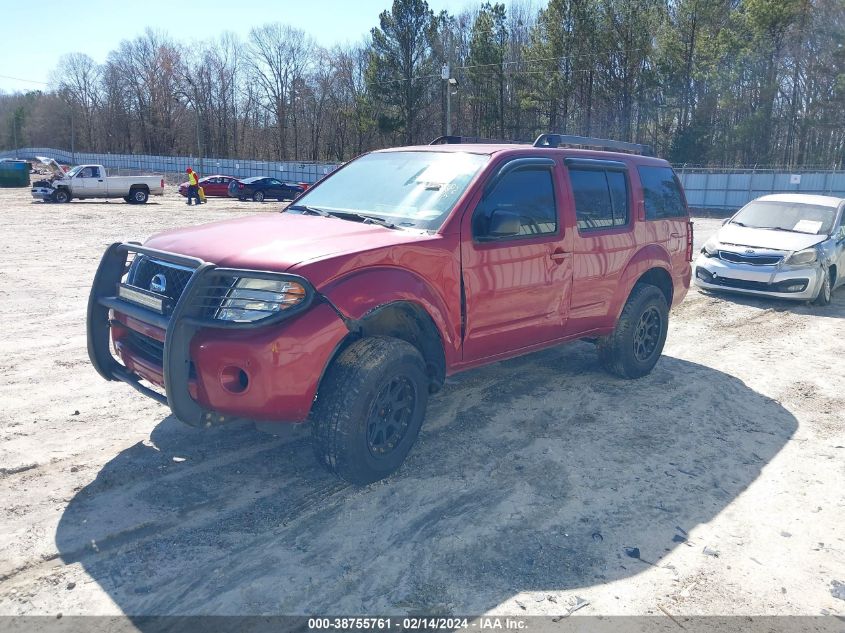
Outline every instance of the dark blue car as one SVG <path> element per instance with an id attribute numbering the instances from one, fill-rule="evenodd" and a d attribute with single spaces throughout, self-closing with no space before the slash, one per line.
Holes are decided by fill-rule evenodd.
<path id="1" fill-rule="evenodd" d="M 304 187 L 296 184 L 286 183 L 271 177 L 252 177 L 241 179 L 233 179 L 230 183 L 228 189 L 228 195 L 243 201 L 249 199 L 257 202 L 261 202 L 268 198 L 280 200 L 292 200 L 298 196 L 304 191 Z"/>

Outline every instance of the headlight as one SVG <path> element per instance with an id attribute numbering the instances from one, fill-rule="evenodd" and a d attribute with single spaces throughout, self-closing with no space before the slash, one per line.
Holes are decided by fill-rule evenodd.
<path id="1" fill-rule="evenodd" d="M 785 264 L 790 265 L 803 265 L 810 264 L 816 261 L 818 256 L 817 250 L 813 247 L 796 252 L 791 255 L 786 259 Z"/>
<path id="2" fill-rule="evenodd" d="M 282 311 L 291 309 L 306 301 L 307 291 L 303 285 L 292 280 L 272 280 L 256 278 L 239 278 L 225 296 L 215 317 L 219 320 L 248 322 L 261 320 Z"/>
<path id="3" fill-rule="evenodd" d="M 702 248 L 701 253 L 707 257 L 715 257 L 718 253 L 719 243 L 715 237 L 711 237 L 704 245 Z"/>

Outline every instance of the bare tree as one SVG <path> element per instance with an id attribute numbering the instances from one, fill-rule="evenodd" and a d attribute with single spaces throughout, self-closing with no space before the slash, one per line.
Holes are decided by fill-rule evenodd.
<path id="1" fill-rule="evenodd" d="M 298 145 L 298 133 L 295 123 L 296 115 L 294 106 L 295 96 L 295 87 L 303 78 L 312 61 L 314 50 L 313 40 L 302 31 L 286 25 L 275 23 L 252 29 L 250 33 L 249 60 L 252 71 L 250 77 L 260 86 L 263 98 L 261 105 L 274 115 L 276 131 L 276 152 L 279 159 L 284 160 L 289 156 L 287 138 L 288 127 L 292 127 L 294 156 Z"/>
<path id="2" fill-rule="evenodd" d="M 94 138 L 94 120 L 101 103 L 102 70 L 90 56 L 82 53 L 72 53 L 61 57 L 58 67 L 52 74 L 52 83 L 58 92 L 71 107 L 78 108 L 82 115 L 84 147 L 90 150 L 95 147 Z"/>

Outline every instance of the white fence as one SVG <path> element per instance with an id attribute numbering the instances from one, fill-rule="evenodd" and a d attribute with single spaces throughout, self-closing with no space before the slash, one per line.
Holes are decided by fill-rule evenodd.
<path id="1" fill-rule="evenodd" d="M 693 208 L 730 210 L 739 208 L 748 202 L 760 196 L 772 193 L 798 193 L 827 195 L 845 198 L 845 171 L 825 170 L 798 170 L 792 171 L 765 169 L 718 169 L 700 168 L 690 169 L 676 166 L 676 171 L 684 187 L 689 206 Z"/>
<path id="2" fill-rule="evenodd" d="M 756 197 L 770 193 L 797 192 L 845 197 L 845 171 L 806 170 L 736 169 L 689 168 L 676 166 L 676 171 L 685 189 L 689 205 L 693 208 L 725 210 L 737 209 Z M 341 163 L 278 162 L 230 159 L 83 153 L 75 153 L 49 148 L 24 148 L 0 153 L 0 158 L 32 158 L 45 155 L 64 163 L 88 163 L 101 164 L 110 169 L 167 173 L 183 173 L 189 165 L 204 176 L 220 173 L 239 177 L 272 176 L 284 181 L 313 183 L 338 168 Z"/>
<path id="3" fill-rule="evenodd" d="M 13 158 L 32 159 L 38 156 L 50 157 L 61 163 L 72 164 L 99 164 L 109 169 L 125 171 L 142 171 L 156 173 L 184 173 L 187 167 L 191 167 L 203 176 L 222 174 L 243 178 L 254 176 L 271 176 L 284 181 L 313 183 L 330 173 L 340 165 L 339 163 L 321 163 L 290 161 L 273 162 L 235 159 L 205 158 L 141 155 L 131 155 L 71 152 L 49 148 L 20 148 L 22 149 L 0 152 L 0 158 Z"/>

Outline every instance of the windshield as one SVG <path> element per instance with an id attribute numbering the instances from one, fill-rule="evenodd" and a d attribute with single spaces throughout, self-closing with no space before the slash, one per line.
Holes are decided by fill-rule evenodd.
<path id="1" fill-rule="evenodd" d="M 290 212 L 303 214 L 305 206 L 328 212 L 359 214 L 384 219 L 399 227 L 435 230 L 439 228 L 472 179 L 489 159 L 489 156 L 459 152 L 394 151 L 368 154 L 350 163 L 319 186 L 300 197 Z"/>
<path id="2" fill-rule="evenodd" d="M 738 214 L 730 222 L 748 227 L 813 234 L 830 234 L 836 215 L 837 207 L 832 207 L 795 202 L 753 201 L 740 210 Z"/>
<path id="3" fill-rule="evenodd" d="M 76 166 L 66 173 L 66 177 L 71 178 L 72 178 L 84 167 L 82 166 Z"/>

